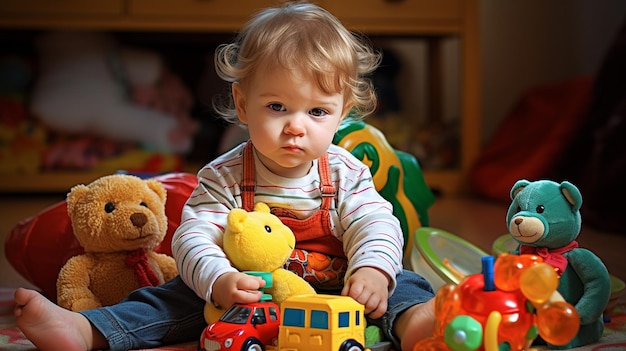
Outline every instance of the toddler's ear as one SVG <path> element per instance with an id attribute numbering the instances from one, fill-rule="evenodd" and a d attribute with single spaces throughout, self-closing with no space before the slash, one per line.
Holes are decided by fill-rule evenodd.
<path id="1" fill-rule="evenodd" d="M 233 99 L 237 113 L 239 119 L 242 124 L 247 124 L 246 107 L 246 103 L 245 94 L 242 87 L 238 82 L 234 82 L 231 87 Z"/>

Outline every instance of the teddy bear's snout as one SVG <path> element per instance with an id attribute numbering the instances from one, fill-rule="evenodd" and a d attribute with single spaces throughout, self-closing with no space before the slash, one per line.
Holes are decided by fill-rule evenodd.
<path id="1" fill-rule="evenodd" d="M 147 222 L 148 220 L 146 215 L 142 213 L 135 213 L 130 216 L 130 219 L 133 225 L 140 228 L 144 226 Z"/>
<path id="2" fill-rule="evenodd" d="M 519 217 L 518 217 L 514 219 L 514 223 L 517 225 L 519 225 L 523 222 L 523 218 Z"/>

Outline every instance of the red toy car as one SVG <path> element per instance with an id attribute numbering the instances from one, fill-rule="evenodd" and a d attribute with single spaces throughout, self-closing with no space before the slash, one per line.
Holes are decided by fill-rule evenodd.
<path id="1" fill-rule="evenodd" d="M 211 351 L 218 350 L 253 351 L 260 351 L 265 350 L 265 345 L 271 345 L 276 346 L 278 342 L 278 335 L 280 323 L 280 316 L 279 307 L 274 303 L 270 301 L 263 301 L 249 304 L 235 304 L 216 322 L 209 325 L 203 332 L 200 339 L 199 350 Z"/>

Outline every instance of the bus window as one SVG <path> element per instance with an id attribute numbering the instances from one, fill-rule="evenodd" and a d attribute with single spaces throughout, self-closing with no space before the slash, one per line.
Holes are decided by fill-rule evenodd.
<path id="1" fill-rule="evenodd" d="M 350 319 L 350 313 L 348 312 L 340 312 L 338 315 L 338 324 L 339 328 L 345 328 L 350 326 L 350 322 L 349 317 Z"/>
<path id="2" fill-rule="evenodd" d="M 356 326 L 360 326 L 361 324 L 361 320 L 360 311 L 355 311 L 355 324 Z"/>
<path id="3" fill-rule="evenodd" d="M 312 309 L 310 319 L 311 317 L 310 324 L 311 328 L 322 329 L 328 329 L 328 312 L 319 310 L 313 310 Z"/>
<path id="4" fill-rule="evenodd" d="M 284 318 L 282 322 L 284 326 L 304 327 L 304 323 L 305 311 L 301 309 L 289 308 L 284 309 Z"/>

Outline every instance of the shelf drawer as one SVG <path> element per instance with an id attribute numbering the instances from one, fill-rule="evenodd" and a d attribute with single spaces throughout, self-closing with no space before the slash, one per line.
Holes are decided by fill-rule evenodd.
<path id="1" fill-rule="evenodd" d="M 403 32 L 444 33 L 459 32 L 462 25 L 463 11 L 462 0 L 343 0 L 339 1 L 325 0 L 322 5 L 341 20 L 345 25 L 354 30 L 372 33 L 399 33 Z"/>
<path id="2" fill-rule="evenodd" d="M 324 1 L 323 6 L 338 17 L 345 19 L 374 20 L 434 20 L 438 19 L 443 20 L 457 20 L 461 18 L 461 0 L 398 0 L 394 1 L 388 0 L 342 0 L 340 1 Z"/>
<path id="3" fill-rule="evenodd" d="M 152 27 L 164 29 L 183 29 L 199 31 L 216 31 L 237 32 L 253 14 L 262 9 L 276 4 L 277 0 L 258 0 L 252 1 L 244 0 L 179 0 L 175 1 L 169 0 L 128 0 L 128 15 L 139 23 L 152 23 Z"/>
<path id="4" fill-rule="evenodd" d="M 131 15 L 150 16 L 165 16 L 170 17 L 177 16 L 189 18 L 214 18 L 218 20 L 225 17 L 246 20 L 257 11 L 263 8 L 277 4 L 276 0 L 236 1 L 238 0 L 179 0 L 175 1 L 167 0 L 129 0 L 129 12 Z"/>
<path id="5" fill-rule="evenodd" d="M 2 0 L 0 3 L 0 17 L 11 17 L 17 15 L 27 17 L 54 16 L 79 15 L 121 15 L 124 11 L 124 0 L 92 0 L 88 1 L 82 0 L 57 0 L 53 1 L 47 0 Z"/>

